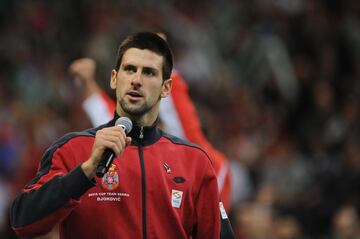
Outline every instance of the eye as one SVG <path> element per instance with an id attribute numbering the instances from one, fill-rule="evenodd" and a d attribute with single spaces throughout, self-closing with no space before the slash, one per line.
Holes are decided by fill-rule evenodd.
<path id="1" fill-rule="evenodd" d="M 148 76 L 156 76 L 157 71 L 156 70 L 152 68 L 147 68 L 147 67 L 143 69 L 143 74 L 147 75 Z"/>
<path id="2" fill-rule="evenodd" d="M 132 65 L 125 65 L 123 68 L 124 71 L 126 72 L 133 73 L 137 71 L 136 67 Z"/>

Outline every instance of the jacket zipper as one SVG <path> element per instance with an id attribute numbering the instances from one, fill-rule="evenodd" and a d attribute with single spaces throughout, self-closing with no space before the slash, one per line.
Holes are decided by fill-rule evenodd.
<path id="1" fill-rule="evenodd" d="M 143 143 L 142 141 L 144 137 L 143 131 L 143 127 L 142 126 L 140 130 L 139 141 L 139 148 L 138 148 L 140 164 L 141 168 L 142 182 L 142 226 L 143 238 L 145 239 L 147 238 L 146 215 L 146 180 L 144 160 L 143 153 Z"/>

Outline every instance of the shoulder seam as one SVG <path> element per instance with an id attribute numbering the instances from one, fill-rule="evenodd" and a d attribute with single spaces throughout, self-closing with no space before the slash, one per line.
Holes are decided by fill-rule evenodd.
<path id="1" fill-rule="evenodd" d="M 190 142 L 186 140 L 179 138 L 175 136 L 174 136 L 162 131 L 162 136 L 168 139 L 173 143 L 178 145 L 182 145 L 194 148 L 196 148 L 203 152 L 206 156 L 212 165 L 213 165 L 213 161 L 212 160 L 204 149 L 198 145 Z"/>

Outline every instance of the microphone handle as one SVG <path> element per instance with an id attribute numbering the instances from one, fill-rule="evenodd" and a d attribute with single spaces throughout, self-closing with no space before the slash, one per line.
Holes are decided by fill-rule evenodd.
<path id="1" fill-rule="evenodd" d="M 98 165 L 97 164 L 96 173 L 97 177 L 102 178 L 106 172 L 108 172 L 109 169 L 115 157 L 115 154 L 111 149 L 107 148 L 104 152 L 102 156 L 102 158 Z"/>

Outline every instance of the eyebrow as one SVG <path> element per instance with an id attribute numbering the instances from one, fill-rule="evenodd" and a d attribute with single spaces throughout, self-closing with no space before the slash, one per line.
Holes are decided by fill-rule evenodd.
<path id="1" fill-rule="evenodd" d="M 141 71 L 146 72 L 150 72 L 154 74 L 158 74 L 159 71 L 155 68 L 150 66 L 143 66 L 142 68 L 143 70 Z M 122 68 L 125 69 L 136 69 L 139 67 L 131 63 L 126 63 L 122 65 Z"/>
<path id="2" fill-rule="evenodd" d="M 123 69 L 130 68 L 137 68 L 135 65 L 131 64 L 123 64 L 122 67 Z"/>

